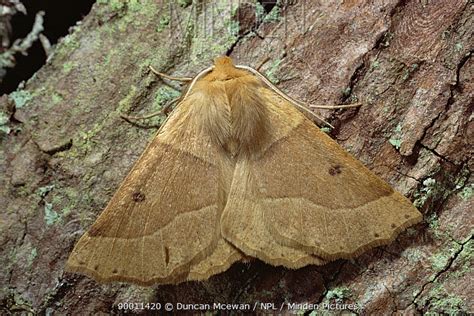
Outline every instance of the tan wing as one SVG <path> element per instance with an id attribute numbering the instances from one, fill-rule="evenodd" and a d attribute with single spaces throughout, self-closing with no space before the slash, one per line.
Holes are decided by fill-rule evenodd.
<path id="1" fill-rule="evenodd" d="M 281 265 L 295 269 L 311 264 L 320 265 L 326 263 L 319 258 L 297 248 L 289 247 L 277 242 L 266 226 L 262 205 L 259 194 L 256 187 L 257 180 L 252 173 L 247 159 L 243 159 L 237 163 L 231 188 L 227 204 L 221 219 L 221 223 L 222 235 L 233 244 L 243 251 L 246 255 L 255 257 L 265 262 L 276 266 Z"/>
<path id="2" fill-rule="evenodd" d="M 203 133 L 196 119 L 195 111 L 200 111 L 200 104 L 194 104 L 191 96 L 188 102 L 182 103 L 145 151 L 128 175 L 103 212 L 88 232 L 83 235 L 72 252 L 67 263 L 67 270 L 83 273 L 100 281 L 125 281 L 145 285 L 156 283 L 174 283 L 188 279 L 189 270 L 194 267 L 203 275 L 223 271 L 240 258 L 240 253 L 233 246 L 227 247 L 220 234 L 219 219 L 224 203 L 219 193 L 221 182 L 221 165 L 226 163 L 225 159 L 220 159 L 221 154 Z M 218 269 L 210 269 L 206 265 L 211 254 L 213 262 L 219 261 Z"/>
<path id="3" fill-rule="evenodd" d="M 189 272 L 185 280 L 192 281 L 199 281 L 208 279 L 210 276 L 226 271 L 233 263 L 242 259 L 242 255 L 240 251 L 227 241 L 221 237 L 218 242 L 217 246 L 211 254 L 201 261 L 191 267 Z"/>
<path id="4" fill-rule="evenodd" d="M 252 220 L 256 213 L 266 229 L 265 234 L 269 234 L 277 244 L 318 256 L 326 260 L 352 257 L 371 247 L 389 243 L 403 229 L 421 220 L 421 215 L 411 202 L 371 172 L 301 114 L 289 103 L 265 89 L 262 94 L 267 95 L 272 139 L 261 155 L 248 162 L 248 166 L 240 167 L 241 175 L 237 174 L 239 166 L 237 166 L 233 181 L 248 183 L 244 190 L 238 190 L 239 186 L 233 183 L 228 203 L 223 214 L 222 231 L 225 238 L 242 248 L 249 247 L 251 242 L 258 239 L 261 232 L 249 231 L 242 233 L 245 221 Z M 259 242 L 260 248 L 255 255 L 270 263 L 279 263 L 272 259 L 268 261 L 264 257 L 274 255 L 274 249 Z M 297 266 L 291 260 L 284 265 L 291 268 Z"/>

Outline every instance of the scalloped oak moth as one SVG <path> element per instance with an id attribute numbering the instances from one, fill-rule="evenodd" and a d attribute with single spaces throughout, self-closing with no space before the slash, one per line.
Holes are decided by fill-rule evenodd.
<path id="1" fill-rule="evenodd" d="M 67 270 L 85 274 L 101 282 L 122 281 L 144 285 L 174 283 L 190 280 L 203 280 L 224 271 L 243 257 L 254 257 L 272 265 L 296 269 L 311 264 L 319 265 L 340 258 L 351 258 L 373 247 L 390 243 L 403 229 L 420 221 L 422 216 L 410 201 L 372 173 L 303 115 L 289 100 L 268 86 L 268 82 L 249 67 L 235 66 L 229 57 L 219 57 L 213 66 L 196 76 L 181 101 L 136 163 L 98 219 L 76 244 L 67 262 Z"/>

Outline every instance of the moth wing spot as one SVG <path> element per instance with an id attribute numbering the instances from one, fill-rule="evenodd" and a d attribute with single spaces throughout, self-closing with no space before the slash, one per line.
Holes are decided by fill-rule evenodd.
<path id="1" fill-rule="evenodd" d="M 331 176 L 335 176 L 341 173 L 342 171 L 342 166 L 338 164 L 335 165 L 329 168 L 328 172 Z"/>
<path id="2" fill-rule="evenodd" d="M 117 269 L 113 269 L 112 272 L 113 274 L 117 274 L 118 272 L 118 270 Z"/>
<path id="3" fill-rule="evenodd" d="M 132 194 L 132 198 L 135 202 L 140 203 L 138 202 L 143 202 L 145 199 L 145 194 L 141 193 L 143 192 L 137 191 Z"/>
<path id="4" fill-rule="evenodd" d="M 405 214 L 405 216 L 403 216 L 407 219 L 411 217 L 410 216 L 409 214 Z"/>
<path id="5" fill-rule="evenodd" d="M 374 233 L 374 237 L 377 238 L 381 236 L 377 233 Z"/>
<path id="6" fill-rule="evenodd" d="M 396 226 L 393 222 L 391 225 L 391 228 L 396 228 Z"/>
<path id="7" fill-rule="evenodd" d="M 168 266 L 170 257 L 169 256 L 169 248 L 165 246 L 164 248 L 165 252 L 165 260 L 166 266 Z"/>

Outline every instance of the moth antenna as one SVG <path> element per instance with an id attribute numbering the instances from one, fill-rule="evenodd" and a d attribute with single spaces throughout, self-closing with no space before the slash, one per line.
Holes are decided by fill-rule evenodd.
<path id="1" fill-rule="evenodd" d="M 293 104 L 302 110 L 314 117 L 328 126 L 334 129 L 334 126 L 333 126 L 322 118 L 316 114 L 311 111 L 306 105 L 295 100 L 287 95 L 274 85 L 264 76 L 258 71 L 250 67 L 242 65 L 237 65 L 236 68 L 243 69 L 249 71 L 257 76 L 268 86 L 275 92 L 289 102 Z"/>
<path id="2" fill-rule="evenodd" d="M 121 117 L 129 122 L 135 120 L 147 119 L 156 116 L 166 113 L 166 112 L 171 106 L 173 104 L 179 101 L 180 99 L 183 100 L 188 96 L 191 90 L 195 84 L 201 77 L 214 69 L 214 65 L 202 71 L 197 75 L 193 78 L 191 83 L 187 89 L 185 94 L 182 98 L 180 97 L 174 99 L 169 102 L 159 111 L 143 116 L 131 116 L 124 114 L 120 114 Z M 157 72 L 150 65 L 150 68 L 153 72 L 159 74 L 157 75 L 162 75 L 161 73 Z M 170 76 L 165 75 L 168 77 Z"/>
<path id="3" fill-rule="evenodd" d="M 336 129 L 335 128 L 333 125 L 326 121 L 324 119 L 317 115 L 311 112 L 313 115 L 321 121 L 332 129 Z"/>
<path id="4" fill-rule="evenodd" d="M 186 98 L 190 93 L 190 92 L 197 81 L 203 76 L 214 69 L 214 66 L 210 66 L 212 67 L 207 68 L 202 71 L 192 79 L 192 81 L 186 91 L 186 92 L 183 97 L 182 100 L 186 99 Z"/>
<path id="5" fill-rule="evenodd" d="M 311 108 L 328 109 L 341 109 L 350 108 L 359 107 L 363 104 L 359 102 L 357 103 L 350 104 L 344 105 L 319 105 L 307 104 L 307 106 Z"/>
<path id="6" fill-rule="evenodd" d="M 141 116 L 131 116 L 124 114 L 120 114 L 120 116 L 124 119 L 128 121 L 131 120 L 141 120 L 151 118 L 156 116 L 165 114 L 172 105 L 178 101 L 179 101 L 180 97 L 178 97 L 166 103 L 166 105 L 160 110 L 147 115 Z"/>
<path id="7" fill-rule="evenodd" d="M 177 81 L 188 82 L 192 80 L 194 78 L 188 77 L 176 77 L 168 75 L 164 73 L 162 73 L 153 68 L 154 67 L 150 65 L 149 67 L 152 72 L 156 75 L 167 79 Z"/>

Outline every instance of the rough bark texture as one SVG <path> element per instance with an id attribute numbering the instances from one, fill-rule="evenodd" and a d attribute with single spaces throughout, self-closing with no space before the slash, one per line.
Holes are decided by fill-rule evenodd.
<path id="1" fill-rule="evenodd" d="M 84 314 L 117 311 L 119 302 L 244 303 L 272 302 L 280 309 L 281 303 L 358 303 L 356 313 L 369 314 L 444 312 L 473 312 L 472 237 L 473 218 L 472 177 L 474 62 L 472 58 L 474 19 L 473 3 L 467 0 L 421 1 L 414 0 L 356 1 L 295 1 L 281 4 L 268 13 L 250 1 L 239 8 L 237 1 L 178 1 L 173 4 L 150 0 L 99 0 L 84 21 L 59 43 L 43 68 L 20 90 L 1 98 L 0 223 L 0 309 L 2 314 L 30 311 L 35 313 Z M 319 104 L 361 101 L 364 105 L 359 109 L 319 112 L 336 127 L 331 134 L 339 143 L 397 189 L 411 198 L 424 214 L 424 222 L 407 230 L 391 245 L 372 250 L 353 260 L 340 260 L 321 267 L 309 267 L 293 271 L 266 265 L 258 261 L 236 264 L 229 270 L 206 281 L 147 288 L 118 284 L 101 285 L 88 278 L 63 272 L 65 260 L 77 239 L 91 225 L 154 133 L 155 129 L 135 127 L 120 119 L 119 112 L 141 114 L 153 111 L 178 93 L 148 71 L 148 64 L 171 74 L 192 75 L 212 63 L 213 57 L 230 52 L 239 64 L 255 66 L 267 56 L 271 58 L 262 71 L 292 97 Z"/>

